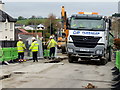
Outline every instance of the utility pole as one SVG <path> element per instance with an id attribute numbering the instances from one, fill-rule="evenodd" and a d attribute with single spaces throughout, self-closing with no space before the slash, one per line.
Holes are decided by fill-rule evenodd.
<path id="1" fill-rule="evenodd" d="M 51 34 L 51 17 L 50 19 L 50 36 Z"/>

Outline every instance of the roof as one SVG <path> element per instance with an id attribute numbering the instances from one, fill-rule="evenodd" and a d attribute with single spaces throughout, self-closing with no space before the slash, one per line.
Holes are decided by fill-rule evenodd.
<path id="1" fill-rule="evenodd" d="M 0 1 L 0 4 L 3 4 L 5 4 L 1 2 L 3 1 Z"/>
<path id="2" fill-rule="evenodd" d="M 25 30 L 20 28 L 17 30 L 19 30 L 24 33 L 29 33 Z"/>
<path id="3" fill-rule="evenodd" d="M 39 35 L 37 36 L 42 37 L 42 33 L 40 32 L 36 33 L 18 33 L 21 35 L 30 35 L 34 36 Z"/>
<path id="4" fill-rule="evenodd" d="M 17 20 L 13 18 L 5 12 L 1 10 L 0 11 L 0 22 L 5 22 L 7 18 L 8 22 L 16 22 Z"/>
<path id="5" fill-rule="evenodd" d="M 37 25 L 28 25 L 29 27 L 36 28 Z"/>
<path id="6" fill-rule="evenodd" d="M 44 27 L 44 25 L 40 24 L 36 27 Z"/>

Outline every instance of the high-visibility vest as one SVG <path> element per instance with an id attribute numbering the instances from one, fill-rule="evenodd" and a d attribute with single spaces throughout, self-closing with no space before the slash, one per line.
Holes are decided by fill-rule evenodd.
<path id="1" fill-rule="evenodd" d="M 18 53 L 20 53 L 24 52 L 24 49 L 26 49 L 25 44 L 24 45 L 23 41 L 18 41 L 17 43 L 17 47 Z"/>
<path id="2" fill-rule="evenodd" d="M 31 52 L 37 52 L 39 47 L 39 45 L 37 41 L 36 41 L 32 42 L 32 43 L 29 49 L 33 51 Z"/>
<path id="3" fill-rule="evenodd" d="M 51 40 L 48 45 L 48 48 L 56 47 L 57 43 L 54 39 L 51 39 Z"/>

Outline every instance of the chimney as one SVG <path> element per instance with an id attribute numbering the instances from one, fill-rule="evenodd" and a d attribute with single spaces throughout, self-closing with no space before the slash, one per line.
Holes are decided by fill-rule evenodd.
<path id="1" fill-rule="evenodd" d="M 4 2 L 3 4 L 1 0 L 0 1 L 0 10 L 3 10 L 3 8 Z"/>

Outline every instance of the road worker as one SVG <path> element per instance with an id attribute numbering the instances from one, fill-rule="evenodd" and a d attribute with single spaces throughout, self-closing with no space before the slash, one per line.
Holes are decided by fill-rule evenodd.
<path id="1" fill-rule="evenodd" d="M 50 42 L 49 42 L 47 47 L 50 49 L 50 55 L 49 59 L 52 59 L 50 58 L 54 59 L 55 57 L 55 47 L 57 46 L 57 42 L 54 40 L 52 36 L 50 36 Z M 53 58 L 52 56 L 53 54 Z"/>
<path id="2" fill-rule="evenodd" d="M 19 62 L 23 62 L 24 60 L 24 51 L 26 48 L 25 44 L 23 43 L 22 38 L 19 37 L 19 41 L 17 43 L 18 56 Z"/>
<path id="3" fill-rule="evenodd" d="M 39 46 L 38 42 L 37 42 L 35 37 L 32 38 L 32 43 L 29 49 L 30 50 L 32 51 L 33 61 L 33 62 L 37 61 L 38 63 L 37 55 Z"/>

